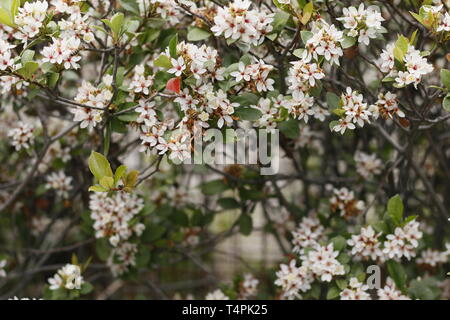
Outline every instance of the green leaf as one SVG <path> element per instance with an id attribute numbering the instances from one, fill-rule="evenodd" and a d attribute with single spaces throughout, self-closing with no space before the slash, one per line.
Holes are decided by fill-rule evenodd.
<path id="1" fill-rule="evenodd" d="M 210 37 L 211 35 L 212 34 L 208 31 L 207 30 L 196 27 L 192 27 L 188 29 L 187 38 L 188 41 L 199 41 L 204 40 Z"/>
<path id="2" fill-rule="evenodd" d="M 333 131 L 333 128 L 338 125 L 339 125 L 339 121 L 338 120 L 334 120 L 329 123 L 329 127 L 330 131 Z"/>
<path id="3" fill-rule="evenodd" d="M 394 77 L 387 76 L 383 78 L 382 81 L 383 82 L 391 82 L 395 81 L 395 77 Z"/>
<path id="4" fill-rule="evenodd" d="M 103 187 L 99 185 L 93 185 L 95 186 L 90 186 L 88 190 L 88 191 L 99 192 L 105 192 L 109 191 L 108 189 Z"/>
<path id="5" fill-rule="evenodd" d="M 239 117 L 241 121 L 242 120 L 255 121 L 261 118 L 262 114 L 261 111 L 254 108 L 248 107 L 241 107 L 235 109 L 235 115 Z"/>
<path id="6" fill-rule="evenodd" d="M 423 24 L 423 18 L 418 14 L 410 11 L 410 14 L 418 21 L 422 24 Z"/>
<path id="7" fill-rule="evenodd" d="M 440 298 L 441 292 L 439 288 L 439 283 L 434 278 L 430 277 L 425 278 L 412 280 L 409 287 L 408 292 L 409 295 L 416 299 L 423 300 L 435 300 Z"/>
<path id="8" fill-rule="evenodd" d="M 344 279 L 337 279 L 335 280 L 337 287 L 341 290 L 342 290 L 346 289 L 348 285 L 346 280 Z"/>
<path id="9" fill-rule="evenodd" d="M 124 21 L 124 14 L 120 12 L 118 13 L 117 13 L 111 18 L 111 22 L 109 26 L 111 29 L 116 39 L 118 39 L 121 33 L 122 28 Z"/>
<path id="10" fill-rule="evenodd" d="M 14 27 L 14 23 L 12 18 L 9 12 L 3 8 L 0 8 L 0 23 L 3 24 L 10 26 L 10 27 Z"/>
<path id="11" fill-rule="evenodd" d="M 39 64 L 37 62 L 33 61 L 29 61 L 25 63 L 22 68 L 17 71 L 17 72 L 25 78 L 27 79 L 31 78 L 35 71 L 39 68 Z"/>
<path id="12" fill-rule="evenodd" d="M 406 273 L 402 265 L 398 262 L 393 260 L 389 260 L 386 264 L 387 264 L 387 268 L 390 275 L 394 281 L 396 285 L 399 290 L 404 291 L 407 277 Z"/>
<path id="13" fill-rule="evenodd" d="M 301 38 L 304 44 L 306 45 L 307 41 L 313 36 L 313 33 L 310 31 L 301 31 Z"/>
<path id="14" fill-rule="evenodd" d="M 337 298 L 340 294 L 340 290 L 337 288 L 338 287 L 334 285 L 330 287 L 327 293 L 326 299 L 329 300 Z"/>
<path id="15" fill-rule="evenodd" d="M 160 67 L 167 69 L 169 69 L 173 66 L 172 65 L 170 58 L 163 54 L 162 54 L 154 61 L 154 65 Z"/>
<path id="16" fill-rule="evenodd" d="M 35 51 L 33 50 L 25 50 L 21 55 L 21 59 L 22 65 L 23 65 L 28 62 L 32 61 L 35 54 Z"/>
<path id="17" fill-rule="evenodd" d="M 343 49 L 346 49 L 351 47 L 355 45 L 356 42 L 356 38 L 354 37 L 344 36 L 343 41 L 341 41 L 341 45 Z"/>
<path id="18" fill-rule="evenodd" d="M 293 55 L 299 58 L 302 58 L 303 56 L 303 54 L 305 50 L 306 49 L 300 48 L 298 49 L 297 49 L 293 51 Z"/>
<path id="19" fill-rule="evenodd" d="M 382 221 L 378 221 L 374 223 L 373 222 L 372 226 L 376 232 L 382 232 L 386 234 L 390 233 L 389 227 L 386 222 Z"/>
<path id="20" fill-rule="evenodd" d="M 445 98 L 443 100 L 443 106 L 444 110 L 447 110 L 445 111 L 450 112 L 450 93 L 448 94 L 447 94 Z"/>
<path id="21" fill-rule="evenodd" d="M 346 111 L 342 108 L 335 108 L 337 109 L 334 109 L 331 111 L 339 117 L 342 118 L 344 115 Z"/>
<path id="22" fill-rule="evenodd" d="M 445 87 L 449 90 L 450 90 L 450 70 L 445 69 L 441 69 L 440 73 L 441 83 L 443 83 Z"/>
<path id="23" fill-rule="evenodd" d="M 51 72 L 48 74 L 47 75 L 47 85 L 51 88 L 55 88 L 55 87 L 57 84 L 60 76 L 59 73 Z"/>
<path id="24" fill-rule="evenodd" d="M 161 238 L 164 233 L 165 233 L 166 229 L 165 227 L 158 225 L 149 225 L 148 227 L 147 225 L 141 238 L 147 243 L 150 243 L 155 241 Z"/>
<path id="25" fill-rule="evenodd" d="M 14 17 L 17 15 L 21 2 L 21 0 L 13 0 L 11 1 L 10 12 L 13 19 L 14 21 Z"/>
<path id="26" fill-rule="evenodd" d="M 238 222 L 239 226 L 239 231 L 244 235 L 248 235 L 252 232 L 253 226 L 253 224 L 251 216 L 247 214 L 242 214 L 240 217 Z"/>
<path id="27" fill-rule="evenodd" d="M 111 249 L 110 247 L 107 239 L 101 238 L 103 239 L 98 239 L 96 242 L 96 252 L 98 256 L 102 261 L 106 261 L 109 257 Z"/>
<path id="28" fill-rule="evenodd" d="M 222 198 L 217 201 L 220 206 L 224 209 L 226 210 L 230 210 L 240 208 L 240 204 L 239 203 L 236 199 L 232 198 Z"/>
<path id="29" fill-rule="evenodd" d="M 408 39 L 402 35 L 399 35 L 397 40 L 395 44 L 394 52 L 394 56 L 399 62 L 403 63 L 403 59 L 408 50 L 408 48 L 409 44 L 410 44 Z"/>
<path id="30" fill-rule="evenodd" d="M 126 10 L 138 15 L 140 14 L 139 6 L 137 2 L 137 0 L 120 0 L 120 3 L 122 7 Z"/>
<path id="31" fill-rule="evenodd" d="M 188 217 L 186 213 L 180 210 L 176 210 L 170 217 L 170 220 L 177 225 L 182 226 L 188 226 L 189 222 L 189 221 Z"/>
<path id="32" fill-rule="evenodd" d="M 150 252 L 149 248 L 145 247 L 146 246 L 141 246 L 138 251 L 136 255 L 136 267 L 139 268 L 145 268 L 150 260 Z"/>
<path id="33" fill-rule="evenodd" d="M 80 292 L 81 294 L 86 295 L 84 294 L 89 294 L 94 288 L 92 284 L 88 282 L 84 282 L 81 287 Z"/>
<path id="34" fill-rule="evenodd" d="M 327 92 L 326 95 L 326 101 L 328 106 L 331 111 L 340 107 L 340 98 L 335 93 L 331 92 Z"/>
<path id="35" fill-rule="evenodd" d="M 240 106 L 248 106 L 255 105 L 258 103 L 259 97 L 258 95 L 248 92 L 240 94 L 239 95 L 230 97 L 233 103 L 234 102 L 239 103 Z"/>
<path id="36" fill-rule="evenodd" d="M 172 58 L 176 58 L 177 56 L 177 52 L 178 38 L 178 34 L 175 34 L 171 39 L 169 42 L 169 49 L 170 55 Z"/>
<path id="37" fill-rule="evenodd" d="M 279 123 L 278 126 L 279 130 L 287 137 L 292 139 L 296 139 L 299 135 L 300 133 L 298 121 L 294 119 L 289 119 L 291 120 L 284 121 Z"/>
<path id="38" fill-rule="evenodd" d="M 272 26 L 273 28 L 271 33 L 274 33 L 275 35 L 283 29 L 290 17 L 290 14 L 289 14 L 285 12 L 277 12 L 274 17 L 274 22 L 273 20 Z"/>
<path id="39" fill-rule="evenodd" d="M 105 188 L 110 189 L 114 187 L 114 179 L 111 177 L 107 176 L 103 176 L 100 180 L 100 185 L 104 187 Z"/>
<path id="40" fill-rule="evenodd" d="M 120 121 L 127 122 L 135 122 L 137 119 L 139 115 L 139 113 L 135 112 L 129 112 L 122 114 L 117 117 Z"/>
<path id="41" fill-rule="evenodd" d="M 89 168 L 91 172 L 99 181 L 105 176 L 111 177 L 113 176 L 111 168 L 108 160 L 101 154 L 97 152 L 93 151 L 90 156 L 88 161 L 89 165 Z"/>
<path id="42" fill-rule="evenodd" d="M 306 25 L 309 21 L 310 20 L 314 9 L 313 6 L 313 2 L 311 1 L 304 6 L 302 14 L 302 17 L 300 21 L 303 25 Z"/>
<path id="43" fill-rule="evenodd" d="M 415 45 L 415 44 L 417 41 L 417 37 L 418 29 L 416 29 L 411 36 L 409 40 L 409 42 L 411 45 Z"/>
<path id="44" fill-rule="evenodd" d="M 221 178 L 217 180 L 215 180 L 207 182 L 202 184 L 201 187 L 202 192 L 206 195 L 212 195 L 221 193 L 226 190 L 228 189 L 228 187 Z"/>
<path id="45" fill-rule="evenodd" d="M 114 176 L 114 186 L 117 186 L 117 184 L 122 177 L 125 173 L 127 169 L 128 168 L 124 165 L 120 165 L 116 170 Z"/>
<path id="46" fill-rule="evenodd" d="M 398 227 L 400 225 L 401 221 L 402 221 L 404 208 L 403 203 L 399 195 L 396 195 L 389 199 L 387 206 L 387 210 L 388 214 Z"/>
<path id="47" fill-rule="evenodd" d="M 131 171 L 127 173 L 128 174 L 122 176 L 122 180 L 126 188 L 133 188 L 135 185 L 137 181 L 137 179 L 139 175 L 139 171 L 135 170 L 131 170 Z"/>
<path id="48" fill-rule="evenodd" d="M 333 238 L 332 237 L 331 241 L 333 244 L 333 246 L 334 250 L 341 251 L 346 247 L 347 243 L 346 239 L 344 237 L 340 236 L 337 236 Z"/>

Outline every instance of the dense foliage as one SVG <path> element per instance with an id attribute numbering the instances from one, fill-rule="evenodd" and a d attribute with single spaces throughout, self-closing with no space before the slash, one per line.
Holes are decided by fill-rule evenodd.
<path id="1" fill-rule="evenodd" d="M 121 298 L 296 299 L 449 299 L 450 215 L 450 72 L 449 68 L 450 2 L 445 0 L 346 1 L 305 0 L 2 0 L 0 4 L 0 257 L 0 298 L 29 297 L 48 299 Z M 262 163 L 188 163 L 194 156 L 194 143 L 208 144 L 208 129 L 219 129 L 228 145 L 240 140 L 227 129 L 259 128 L 279 137 L 280 170 L 269 175 L 261 174 Z M 279 261 L 250 261 L 246 256 L 220 250 L 221 244 L 231 238 L 242 242 L 264 236 L 279 255 Z M 219 253 L 235 258 L 237 272 L 230 279 L 211 269 Z M 379 281 L 369 282 L 371 265 Z"/>

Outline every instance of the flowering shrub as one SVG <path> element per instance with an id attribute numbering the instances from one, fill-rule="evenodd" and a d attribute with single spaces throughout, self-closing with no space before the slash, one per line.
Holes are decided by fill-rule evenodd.
<path id="1" fill-rule="evenodd" d="M 449 263 L 450 253 L 450 143 L 450 56 L 446 51 L 450 36 L 450 2 L 438 0 L 389 1 L 267 0 L 259 1 L 157 0 L 7 0 L 0 2 L 0 160 L 0 298 L 13 299 L 34 295 L 38 299 L 118 298 L 253 299 L 340 299 L 344 300 L 411 299 L 448 299 L 450 295 Z M 266 154 L 282 166 L 266 175 L 261 171 L 268 163 L 240 155 L 239 151 L 261 151 L 267 144 L 277 148 Z M 238 133 L 253 128 L 255 140 L 242 149 L 246 139 Z M 263 242 L 262 254 L 243 246 Z M 230 268 L 220 268 L 222 255 L 233 260 Z M 230 242 L 242 245 L 242 250 L 225 250 Z M 212 153 L 211 146 L 222 146 Z"/>

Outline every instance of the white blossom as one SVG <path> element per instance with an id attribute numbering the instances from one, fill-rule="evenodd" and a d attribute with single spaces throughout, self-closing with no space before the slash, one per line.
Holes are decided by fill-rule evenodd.
<path id="1" fill-rule="evenodd" d="M 61 288 L 64 288 L 69 290 L 80 289 L 84 281 L 83 277 L 81 274 L 81 268 L 77 265 L 71 264 L 67 264 L 57 271 L 57 273 L 53 277 L 48 279 L 49 285 L 50 290 L 57 290 Z"/>
<path id="2" fill-rule="evenodd" d="M 340 294 L 340 299 L 343 300 L 372 300 L 370 294 L 366 291 L 368 291 L 369 287 L 361 282 L 356 278 L 352 277 L 349 282 L 349 287 L 343 290 Z"/>
<path id="3" fill-rule="evenodd" d="M 47 182 L 45 186 L 47 189 L 51 189 L 55 190 L 58 196 L 67 199 L 69 195 L 69 191 L 72 190 L 72 177 L 66 176 L 64 172 L 62 171 L 57 171 L 59 172 L 54 172 L 50 174 L 45 178 Z"/>
<path id="4" fill-rule="evenodd" d="M 252 2 L 248 0 L 235 0 L 226 7 L 218 7 L 217 14 L 214 18 L 214 25 L 211 29 L 215 36 L 219 36 L 223 35 L 226 39 L 238 40 L 255 45 L 255 46 L 261 44 L 264 40 L 265 35 L 269 34 L 273 29 L 272 25 L 274 14 L 265 12 L 260 9 L 250 9 Z"/>
<path id="5" fill-rule="evenodd" d="M 22 149 L 26 149 L 29 148 L 34 138 L 33 134 L 35 129 L 34 128 L 31 124 L 23 122 L 19 122 L 17 127 L 12 129 L 8 132 L 8 135 L 11 139 L 11 143 L 15 148 L 18 151 Z"/>

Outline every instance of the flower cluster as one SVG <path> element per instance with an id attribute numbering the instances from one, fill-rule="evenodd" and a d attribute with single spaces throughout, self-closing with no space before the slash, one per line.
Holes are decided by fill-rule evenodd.
<path id="1" fill-rule="evenodd" d="M 284 99 L 283 95 L 279 95 L 278 97 L 264 98 L 260 98 L 257 105 L 250 106 L 260 111 L 262 114 L 261 118 L 260 118 L 253 123 L 253 127 L 265 128 L 272 133 L 277 126 L 277 121 L 275 121 L 281 117 L 282 106 L 288 104 L 287 100 Z"/>
<path id="2" fill-rule="evenodd" d="M 83 276 L 81 274 L 81 268 L 77 265 L 71 264 L 67 264 L 60 269 L 53 277 L 48 279 L 49 285 L 50 290 L 57 290 L 61 288 L 64 288 L 69 290 L 80 289 L 84 282 Z"/>
<path id="3" fill-rule="evenodd" d="M 280 286 L 282 290 L 282 297 L 286 299 L 293 299 L 301 297 L 300 292 L 305 292 L 311 289 L 311 284 L 314 280 L 311 274 L 306 266 L 296 267 L 296 260 L 292 259 L 288 264 L 280 264 L 280 270 L 276 272 L 276 276 L 275 285 Z"/>
<path id="4" fill-rule="evenodd" d="M 118 242 L 117 246 L 113 247 L 109 256 L 107 260 L 107 264 L 110 269 L 113 276 L 119 276 L 127 272 L 131 267 L 136 265 L 136 255 L 138 251 L 138 247 L 135 243 L 127 242 Z"/>
<path id="5" fill-rule="evenodd" d="M 145 76 L 145 66 L 141 65 L 135 67 L 134 71 L 134 75 L 132 80 L 129 86 L 129 90 L 137 94 L 142 94 L 147 96 L 150 94 L 150 90 L 153 84 L 154 77 L 153 75 Z"/>
<path id="6" fill-rule="evenodd" d="M 74 121 L 81 121 L 80 128 L 92 128 L 96 126 L 96 124 L 102 121 L 103 109 L 110 103 L 113 94 L 109 87 L 97 88 L 87 81 L 83 81 L 74 100 L 83 106 L 78 107 L 73 110 L 74 116 Z M 110 76 L 103 80 L 105 85 L 110 84 Z"/>
<path id="7" fill-rule="evenodd" d="M 336 258 L 339 254 L 339 251 L 335 251 L 333 243 L 331 243 L 326 246 L 317 245 L 313 250 L 307 252 L 299 258 L 304 261 L 303 262 L 302 266 L 307 267 L 312 274 L 314 278 L 317 278 L 325 282 L 329 282 L 332 280 L 333 276 L 345 274 L 344 267 Z"/>
<path id="8" fill-rule="evenodd" d="M 352 90 L 353 89 L 347 86 L 346 92 L 341 95 L 341 99 L 342 107 L 341 105 L 342 115 L 338 123 L 331 129 L 334 131 L 339 132 L 343 134 L 347 128 L 348 129 L 352 130 L 356 128 L 355 124 L 362 128 L 366 122 L 370 123 L 369 118 L 372 114 L 368 107 L 366 102 L 363 101 L 363 96 L 356 91 Z"/>
<path id="9" fill-rule="evenodd" d="M 252 274 L 248 273 L 244 275 L 244 279 L 240 282 L 239 287 L 239 298 L 242 299 L 248 299 L 248 298 L 256 296 L 257 292 L 257 288 L 259 284 L 259 280 L 255 278 Z"/>
<path id="10" fill-rule="evenodd" d="M 53 42 L 48 46 L 44 47 L 41 53 L 43 57 L 42 61 L 43 63 L 48 62 L 52 64 L 63 65 L 65 69 L 77 69 L 80 67 L 78 63 L 81 59 L 81 56 L 77 55 L 78 49 L 80 48 L 81 40 L 75 37 L 71 37 L 69 38 L 53 38 Z"/>
<path id="11" fill-rule="evenodd" d="M 378 99 L 374 104 L 369 107 L 369 109 L 373 116 L 376 120 L 380 115 L 383 119 L 392 118 L 396 116 L 400 118 L 404 118 L 405 116 L 404 112 L 399 108 L 399 104 L 398 102 L 397 95 L 391 92 L 387 91 L 386 93 L 379 93 Z"/>
<path id="12" fill-rule="evenodd" d="M 15 23 L 17 26 L 17 31 L 14 35 L 15 38 L 20 40 L 25 43 L 39 34 L 40 29 L 42 26 L 47 14 L 48 5 L 47 1 L 25 2 L 23 6 L 18 9 L 18 12 L 15 18 Z"/>
<path id="13" fill-rule="evenodd" d="M 369 287 L 361 282 L 356 278 L 352 276 L 349 283 L 349 287 L 340 292 L 340 299 L 343 300 L 371 300 L 371 296 L 370 295 L 367 291 L 368 291 Z"/>
<path id="14" fill-rule="evenodd" d="M 203 84 L 209 84 L 211 81 L 224 80 L 223 73 L 225 69 L 221 67 L 220 58 L 216 49 L 205 45 L 199 46 L 181 41 L 177 46 L 177 59 L 171 58 L 172 67 L 166 71 L 178 77 L 184 74 L 187 76 L 193 76 L 195 79 L 195 86 L 199 86 Z M 170 56 L 169 47 L 165 50 L 165 54 L 168 58 Z"/>
<path id="15" fill-rule="evenodd" d="M 356 199 L 353 191 L 348 190 L 348 189 L 344 187 L 340 189 L 333 188 L 333 195 L 330 200 L 330 204 L 332 212 L 339 212 L 341 216 L 342 216 L 348 219 L 353 216 L 356 216 L 363 212 L 365 205 L 364 201 Z"/>
<path id="16" fill-rule="evenodd" d="M 341 45 L 342 40 L 343 42 L 343 32 L 338 30 L 333 24 L 330 25 L 323 20 L 318 21 L 314 22 L 311 30 L 312 36 L 306 41 L 306 48 L 308 52 L 315 60 L 319 60 L 319 56 L 323 56 L 326 60 L 332 63 L 339 65 L 339 58 L 343 55 L 343 51 Z"/>
<path id="17" fill-rule="evenodd" d="M 377 295 L 378 293 L 379 300 L 410 300 L 410 298 L 404 295 L 396 288 L 395 284 L 392 279 L 389 276 L 386 281 L 386 283 L 384 287 L 377 290 Z"/>
<path id="18" fill-rule="evenodd" d="M 376 233 L 371 226 L 361 228 L 360 234 L 352 235 L 351 239 L 347 240 L 347 244 L 352 247 L 351 251 L 351 255 L 359 259 L 367 259 L 369 258 L 374 261 L 383 256 L 383 250 L 382 252 L 381 242 L 379 239 L 381 233 Z"/>
<path id="19" fill-rule="evenodd" d="M 13 129 L 12 129 L 8 132 L 8 136 L 11 137 L 11 143 L 15 148 L 18 151 L 22 149 L 26 149 L 29 148 L 34 138 L 33 134 L 35 129 L 34 128 L 31 124 L 23 122 L 19 122 L 17 127 Z"/>
<path id="20" fill-rule="evenodd" d="M 230 76 L 234 77 L 236 82 L 241 82 L 242 80 L 251 88 L 255 88 L 258 92 L 273 91 L 274 89 L 273 85 L 275 80 L 268 78 L 270 72 L 273 70 L 273 66 L 265 63 L 262 59 L 258 60 L 260 61 L 256 60 L 252 64 L 246 65 L 241 61 L 238 66 L 238 70 L 231 73 L 230 72 Z"/>
<path id="21" fill-rule="evenodd" d="M 52 5 L 54 6 L 56 14 L 57 13 L 66 13 L 71 15 L 75 15 L 79 13 L 80 13 L 81 10 L 79 5 L 80 5 L 83 0 L 72 0 L 68 1 L 64 0 L 52 0 Z"/>
<path id="22" fill-rule="evenodd" d="M 383 164 L 381 160 L 377 158 L 376 154 L 368 154 L 361 151 L 357 151 L 354 156 L 354 158 L 356 165 L 356 170 L 362 177 L 367 179 L 372 177 L 381 173 L 381 169 Z"/>
<path id="23" fill-rule="evenodd" d="M 0 39 L 0 70 L 5 70 L 8 68 L 12 68 L 14 65 L 14 60 L 12 56 L 12 51 L 11 51 L 15 46 L 10 44 L 10 43 L 2 39 Z"/>
<path id="24" fill-rule="evenodd" d="M 437 33 L 444 33 L 450 31 L 450 15 L 446 9 L 443 13 L 442 10 L 444 5 L 442 4 L 433 6 L 429 5 L 425 5 L 421 7 L 419 15 L 415 16 L 420 18 L 418 20 Z"/>
<path id="25" fill-rule="evenodd" d="M 66 176 L 64 172 L 62 171 L 58 171 L 60 172 L 54 172 L 48 175 L 46 178 L 47 183 L 46 184 L 46 188 L 55 190 L 58 196 L 67 199 L 69 195 L 69 191 L 72 190 L 72 177 Z"/>
<path id="26" fill-rule="evenodd" d="M 377 6 L 369 6 L 366 10 L 362 2 L 358 8 L 352 6 L 348 8 L 343 8 L 343 17 L 337 18 L 337 20 L 342 21 L 344 26 L 347 30 L 347 36 L 352 37 L 358 37 L 358 42 L 369 46 L 370 39 L 373 39 L 377 37 L 377 33 L 381 33 L 382 29 L 381 22 L 384 21 L 379 9 Z"/>
<path id="27" fill-rule="evenodd" d="M 321 281 L 330 282 L 334 276 L 345 274 L 344 267 L 336 258 L 339 254 L 339 252 L 334 250 L 334 246 L 331 242 L 328 246 L 322 246 L 318 244 L 313 248 L 300 256 L 302 262 L 300 267 L 296 267 L 296 260 L 291 260 L 288 265 L 284 264 L 280 264 L 280 270 L 276 272 L 276 278 L 275 285 L 282 287 L 282 297 L 288 299 L 302 298 L 300 292 L 305 292 L 311 289 L 312 282 L 316 279 L 320 279 Z"/>
<path id="28" fill-rule="evenodd" d="M 431 249 L 429 248 L 423 251 L 422 252 L 420 258 L 419 258 L 415 261 L 420 265 L 433 268 L 441 264 L 447 263 L 449 261 L 450 253 L 450 244 L 446 244 L 446 248 L 448 248 L 444 251 L 442 251 Z"/>
<path id="29" fill-rule="evenodd" d="M 271 32 L 273 28 L 272 25 L 274 14 L 261 11 L 256 9 L 250 10 L 252 2 L 248 0 L 235 0 L 226 7 L 219 7 L 216 15 L 214 18 L 214 25 L 210 30 L 217 36 L 223 35 L 225 38 L 233 40 L 240 40 L 243 42 L 250 43 L 256 46 L 260 44 L 264 41 L 265 36 Z"/>
<path id="30" fill-rule="evenodd" d="M 64 39 L 65 38 L 73 38 L 73 37 L 81 39 L 85 42 L 89 43 L 93 42 L 94 38 L 94 34 L 88 21 L 89 17 L 88 15 L 84 15 L 79 14 L 74 14 L 70 15 L 68 19 L 61 19 L 58 23 L 61 33 L 60 37 Z"/>
<path id="31" fill-rule="evenodd" d="M 402 60 L 400 63 L 404 64 L 405 70 L 398 70 L 394 63 L 395 59 L 394 54 L 395 44 L 388 44 L 387 46 L 380 55 L 380 58 L 377 62 L 378 66 L 382 72 L 387 73 L 387 77 L 395 78 L 395 82 L 398 87 L 404 87 L 410 84 L 414 84 L 415 88 L 421 81 L 423 76 L 433 71 L 433 67 L 421 53 L 420 51 L 415 49 L 412 45 L 408 44 L 407 52 L 402 56 Z"/>
<path id="32" fill-rule="evenodd" d="M 394 233 L 386 236 L 387 240 L 384 242 L 384 246 L 383 253 L 390 259 L 401 259 L 403 256 L 409 260 L 416 255 L 416 249 L 419 245 L 419 241 L 422 237 L 423 233 L 419 229 L 420 225 L 418 221 L 412 220 L 402 227 L 396 227 Z"/>
<path id="33" fill-rule="evenodd" d="M 115 247 L 121 242 L 126 241 L 134 235 L 140 236 L 145 229 L 145 225 L 136 221 L 137 216 L 143 208 L 143 200 L 136 195 L 123 192 L 116 192 L 109 198 L 106 193 L 91 193 L 89 206 L 91 211 L 91 217 L 94 221 L 94 228 L 96 232 L 96 238 L 108 238 L 111 245 Z"/>
<path id="34" fill-rule="evenodd" d="M 308 123 L 310 115 L 321 121 L 324 121 L 326 116 L 330 114 L 326 109 L 322 108 L 318 105 L 314 106 L 314 98 L 307 93 L 306 94 L 301 91 L 294 91 L 292 94 L 292 99 L 287 101 L 287 106 L 289 114 L 295 119 L 299 120 L 303 119 L 305 123 Z"/>
<path id="35" fill-rule="evenodd" d="M 311 56 L 304 55 L 308 52 L 304 51 L 303 58 L 297 61 L 291 62 L 292 66 L 289 70 L 289 74 L 286 80 L 289 85 L 289 89 L 293 92 L 299 91 L 306 92 L 308 91 L 317 84 L 317 80 L 323 79 L 325 76 L 324 72 L 318 63 L 312 62 L 310 60 Z"/>
<path id="36" fill-rule="evenodd" d="M 324 228 L 317 217 L 313 216 L 309 217 L 304 217 L 300 223 L 297 229 L 292 232 L 293 253 L 303 254 L 305 248 L 313 248 L 317 246 L 320 241 L 324 240 Z"/>
<path id="37" fill-rule="evenodd" d="M 197 226 L 195 227 L 185 228 L 183 231 L 184 236 L 183 240 L 182 245 L 189 247 L 194 247 L 198 245 L 200 241 L 200 236 L 201 228 Z"/>

